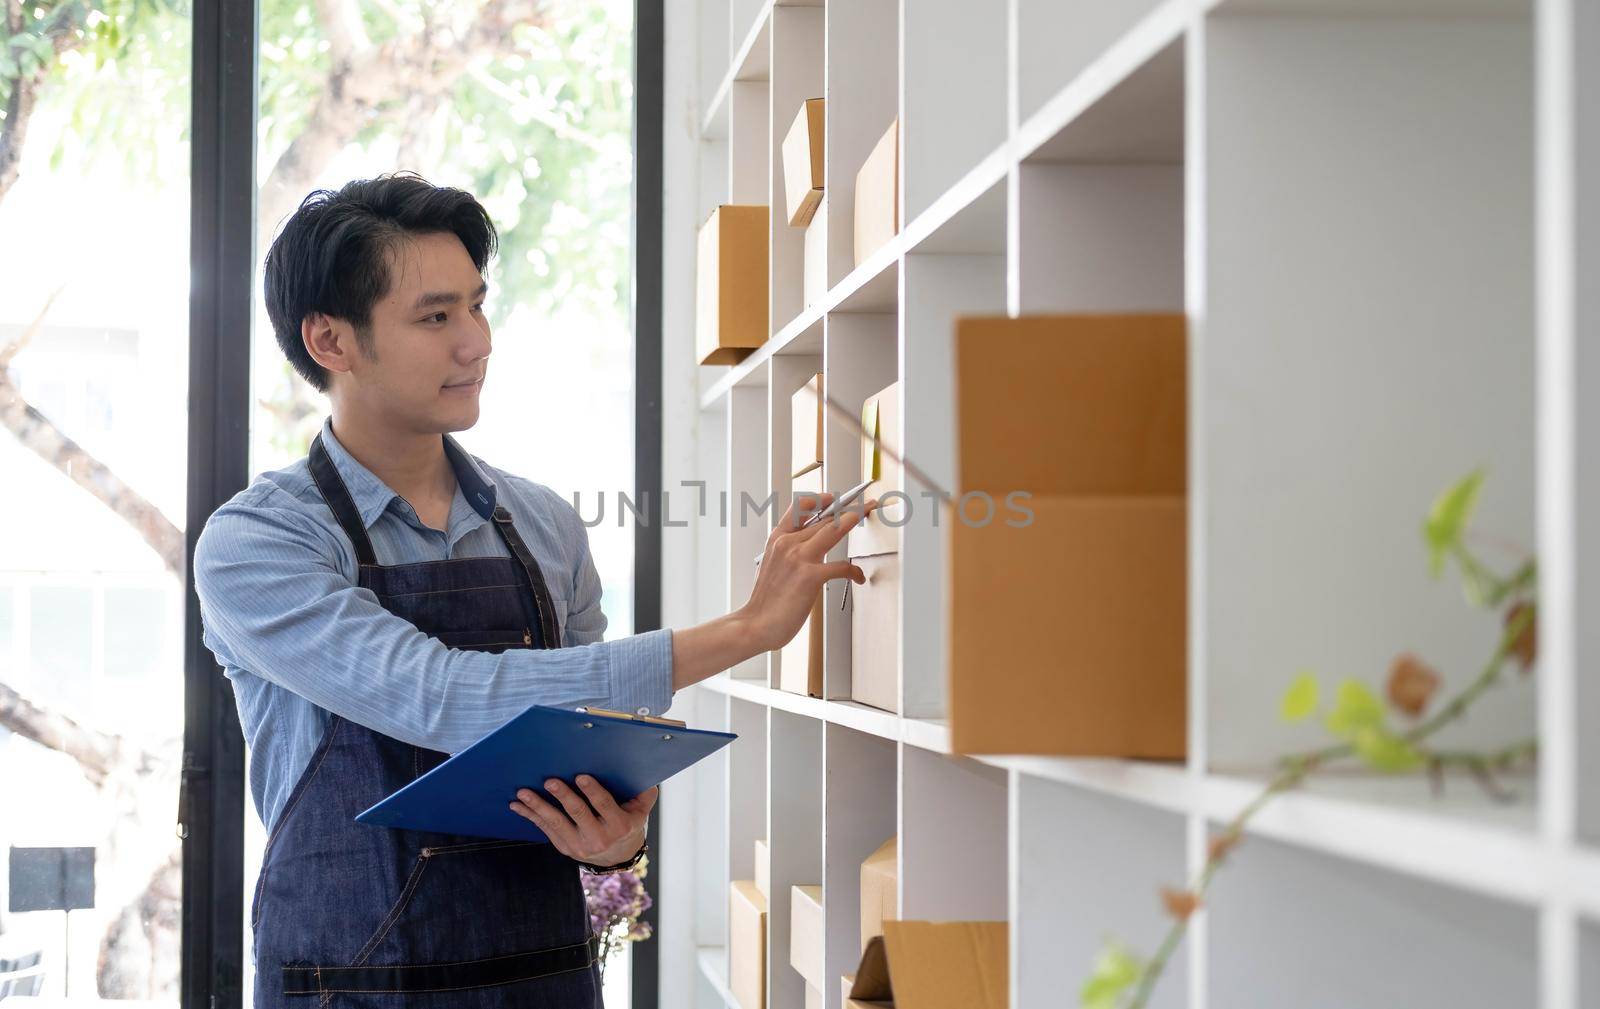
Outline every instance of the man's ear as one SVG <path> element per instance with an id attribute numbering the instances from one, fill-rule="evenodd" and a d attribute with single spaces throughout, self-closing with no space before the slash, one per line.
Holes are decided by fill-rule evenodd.
<path id="1" fill-rule="evenodd" d="M 320 313 L 309 313 L 302 321 L 302 341 L 311 358 L 329 373 L 348 373 L 352 370 L 353 360 L 358 351 L 354 329 L 347 321 Z"/>

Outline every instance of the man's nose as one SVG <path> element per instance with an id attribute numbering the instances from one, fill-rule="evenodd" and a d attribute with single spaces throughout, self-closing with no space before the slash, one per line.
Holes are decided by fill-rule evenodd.
<path id="1" fill-rule="evenodd" d="M 460 363 L 470 363 L 487 357 L 491 353 L 492 344 L 488 322 L 480 322 L 469 317 L 457 342 L 457 358 Z"/>

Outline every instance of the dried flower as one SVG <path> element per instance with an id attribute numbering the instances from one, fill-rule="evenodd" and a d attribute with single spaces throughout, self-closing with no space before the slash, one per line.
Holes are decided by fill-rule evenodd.
<path id="1" fill-rule="evenodd" d="M 603 974 L 607 957 L 619 951 L 625 943 L 647 939 L 653 934 L 650 924 L 639 920 L 641 915 L 651 907 L 653 903 L 642 882 L 648 871 L 647 855 L 634 870 L 601 875 L 579 870 L 588 909 L 593 933 L 602 938 L 600 950 L 600 967 Z"/>
<path id="2" fill-rule="evenodd" d="M 1171 888 L 1163 887 L 1160 892 L 1162 900 L 1168 913 L 1178 920 L 1183 921 L 1188 920 L 1200 906 L 1200 899 L 1192 890 L 1176 890 Z"/>
<path id="3" fill-rule="evenodd" d="M 1527 612 L 1526 622 L 1511 645 L 1510 654 L 1516 657 L 1523 673 L 1528 673 L 1536 658 L 1537 646 L 1536 613 L 1526 601 L 1518 601 L 1508 608 L 1505 618 L 1505 625 L 1508 630 L 1514 623 L 1523 618 L 1522 613 Z"/>
<path id="4" fill-rule="evenodd" d="M 1386 685 L 1386 694 L 1389 701 L 1397 710 L 1412 718 L 1420 716 L 1442 681 L 1438 673 L 1409 651 L 1396 657 L 1390 668 Z"/>
<path id="5" fill-rule="evenodd" d="M 1211 837 L 1208 843 L 1208 860 L 1214 863 L 1221 863 L 1242 840 L 1242 834 L 1237 831 L 1231 830 Z"/>

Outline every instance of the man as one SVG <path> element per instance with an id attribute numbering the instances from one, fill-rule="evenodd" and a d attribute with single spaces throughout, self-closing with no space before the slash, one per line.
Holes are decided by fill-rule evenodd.
<path id="1" fill-rule="evenodd" d="M 604 642 L 600 584 L 577 513 L 551 490 L 470 457 L 449 435 L 475 424 L 492 341 L 482 302 L 497 235 L 483 208 L 467 193 L 396 175 L 311 194 L 281 230 L 266 259 L 264 291 L 277 341 L 300 375 L 331 398 L 331 415 L 303 461 L 260 477 L 211 516 L 196 548 L 195 575 L 207 642 L 232 682 L 250 754 L 252 796 L 270 835 L 252 904 L 258 1007 L 325 1005 L 471 1007 L 585 1007 L 598 1005 L 597 970 L 577 865 L 608 872 L 635 864 L 657 789 L 620 803 L 590 778 L 541 782 L 554 803 L 525 788 L 511 805 L 550 837 L 550 844 L 485 840 L 357 825 L 354 815 L 534 704 L 591 705 L 649 714 L 667 708 L 673 692 L 791 639 L 826 579 L 864 577 L 855 566 L 822 560 L 860 515 L 799 530 L 793 507 L 769 538 L 750 600 L 736 612 L 694 627 Z M 559 430 L 528 431 L 531 449 Z"/>

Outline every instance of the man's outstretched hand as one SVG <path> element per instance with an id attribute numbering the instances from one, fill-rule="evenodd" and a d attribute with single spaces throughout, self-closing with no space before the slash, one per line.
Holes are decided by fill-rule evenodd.
<path id="1" fill-rule="evenodd" d="M 619 805 L 608 791 L 589 775 L 577 775 L 576 789 L 557 779 L 546 780 L 544 787 L 560 805 L 554 805 L 530 789 L 520 789 L 510 809 L 536 825 L 558 850 L 574 860 L 600 866 L 615 865 L 629 860 L 644 843 L 649 813 L 657 801 L 659 787 L 654 787 Z"/>

